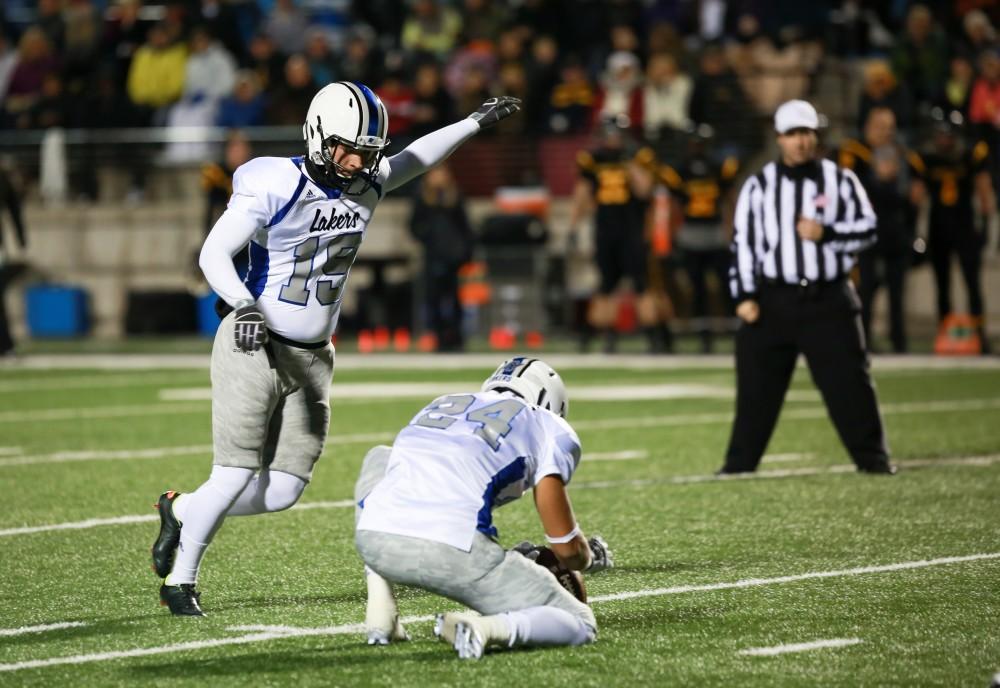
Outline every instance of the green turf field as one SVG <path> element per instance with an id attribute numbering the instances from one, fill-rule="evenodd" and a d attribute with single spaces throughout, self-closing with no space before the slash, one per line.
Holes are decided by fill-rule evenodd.
<path id="1" fill-rule="evenodd" d="M 436 389 L 461 392 L 487 375 L 492 365 L 436 370 L 419 359 L 398 370 L 342 364 L 333 387 L 333 419 L 326 451 L 300 507 L 281 514 L 229 519 L 208 552 L 200 581 L 205 619 L 173 619 L 157 602 L 158 581 L 149 569 L 148 550 L 158 526 L 151 505 L 163 489 L 193 490 L 208 476 L 211 443 L 207 369 L 0 369 L 0 685 L 315 686 L 541 685 L 546 686 L 986 686 L 1000 662 L 1000 366 L 939 370 L 914 359 L 913 366 L 876 366 L 875 374 L 894 456 L 903 468 L 895 478 L 854 474 L 804 370 L 800 370 L 761 471 L 750 479 L 713 479 L 728 438 L 733 374 L 725 366 L 615 370 L 612 357 L 605 366 L 559 367 L 571 394 L 570 420 L 581 436 L 585 456 L 569 490 L 583 530 L 607 537 L 618 567 L 586 579 L 600 629 L 598 642 L 585 648 L 491 653 L 480 662 L 461 662 L 433 637 L 427 616 L 455 605 L 419 591 L 401 590 L 400 607 L 414 641 L 383 648 L 367 647 L 358 626 L 364 615 L 364 582 L 352 541 L 351 489 L 363 454 L 375 441 L 387 442 Z M 543 536 L 529 498 L 500 510 L 495 518 L 505 545 Z M 795 645 L 819 641 L 839 646 L 805 649 Z M 653 387 L 665 398 L 637 400 Z M 388 383 L 417 384 L 393 392 Z"/>

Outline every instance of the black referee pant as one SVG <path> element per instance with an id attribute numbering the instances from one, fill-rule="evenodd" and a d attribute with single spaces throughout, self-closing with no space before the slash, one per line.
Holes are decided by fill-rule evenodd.
<path id="1" fill-rule="evenodd" d="M 859 314 L 860 303 L 852 285 L 846 279 L 835 283 L 813 284 L 806 288 L 780 284 L 762 285 L 757 296 L 761 314 L 755 323 L 742 325 L 736 336 L 737 395 L 735 417 L 723 472 L 729 473 L 754 471 L 760 462 L 773 431 L 800 352 L 805 355 L 813 379 L 821 394 L 841 439 L 859 469 L 868 470 L 888 463 L 888 452 L 874 388 L 870 376 Z"/>

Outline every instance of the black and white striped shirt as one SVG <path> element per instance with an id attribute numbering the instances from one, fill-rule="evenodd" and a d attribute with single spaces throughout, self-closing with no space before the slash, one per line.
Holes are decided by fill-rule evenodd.
<path id="1" fill-rule="evenodd" d="M 823 159 L 792 168 L 773 161 L 745 181 L 735 209 L 730 276 L 730 290 L 737 303 L 753 298 L 763 281 L 805 286 L 811 283 L 838 281 L 848 274 L 855 262 L 855 253 L 876 242 L 876 217 L 866 193 L 855 174 L 831 161 Z M 825 228 L 820 242 L 802 240 L 795 229 L 799 217 L 813 218 Z"/>

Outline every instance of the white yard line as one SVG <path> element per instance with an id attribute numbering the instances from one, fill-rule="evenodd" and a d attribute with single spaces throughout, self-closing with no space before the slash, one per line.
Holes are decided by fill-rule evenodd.
<path id="1" fill-rule="evenodd" d="M 60 622 L 58 623 L 46 624 L 7 629 L 0 629 L 0 637 L 7 637 L 33 633 L 38 633 L 53 630 L 57 630 L 87 626 L 87 622 Z"/>
<path id="2" fill-rule="evenodd" d="M 163 646 L 16 662 L 0 665 L 0 672 L 72 664 L 81 664 L 203 649 L 228 645 L 233 645 L 309 636 L 328 636 L 363 632 L 363 624 L 355 623 L 336 626 L 312 628 L 285 626 L 234 626 L 226 630 L 235 631 L 260 631 L 237 637 L 181 643 Z M 730 582 L 641 590 L 591 597 L 589 601 L 595 603 L 679 594 L 757 587 L 810 580 L 910 570 L 969 562 L 1000 559 L 1000 552 L 975 554 L 828 571 L 822 571 L 770 578 L 748 579 Z M 417 623 L 433 620 L 433 615 L 403 617 L 402 623 Z"/>
<path id="3" fill-rule="evenodd" d="M 86 407 L 51 409 L 44 409 L 29 411 L 10 411 L 0 412 L 0 423 L 44 422 L 74 420 L 118 418 L 126 417 L 205 413 L 206 405 L 201 403 L 171 405 L 159 404 L 120 406 Z"/>
<path id="4" fill-rule="evenodd" d="M 573 386 L 572 397 L 574 401 L 638 401 L 684 399 L 733 399 L 735 394 L 731 385 L 687 384 L 662 384 L 620 385 L 614 386 L 598 385 Z M 430 399 L 460 390 L 476 390 L 483 384 L 479 381 L 451 382 L 445 381 L 434 383 L 333 383 L 332 390 L 335 405 L 348 404 L 375 400 Z M 211 388 L 206 386 L 189 388 L 163 388 L 158 393 L 158 398 L 165 402 L 192 401 L 207 401 L 211 399 Z M 786 397 L 792 401 L 819 401 L 818 393 L 811 390 L 791 390 Z"/>
<path id="5" fill-rule="evenodd" d="M 119 407 L 96 407 L 6 412 L 0 413 L 0 423 L 88 419 L 202 413 L 207 412 L 206 405 L 199 403 L 170 405 L 139 405 Z M 728 423 L 732 422 L 732 412 L 722 412 L 589 420 L 573 422 L 574 427 L 578 430 L 601 430 L 621 428 L 652 427 L 661 427 L 682 425 Z M 1000 408 L 1000 398 L 992 398 L 918 402 L 887 403 L 881 405 L 882 415 L 987 410 Z M 827 418 L 826 407 L 786 408 L 781 415 L 781 419 L 806 420 Z M 361 437 L 393 438 L 396 433 L 373 433 L 364 435 L 330 436 L 330 441 L 361 441 L 342 438 Z"/>
<path id="6" fill-rule="evenodd" d="M 762 458 L 762 463 L 776 463 L 793 462 L 810 459 L 814 456 L 812 453 L 801 453 L 793 452 L 791 453 L 787 453 L 765 454 Z"/>
<path id="7" fill-rule="evenodd" d="M 583 454 L 583 460 L 588 462 L 597 461 L 621 461 L 645 459 L 649 457 L 649 452 L 645 450 L 624 450 L 616 452 L 595 452 Z"/>
<path id="8" fill-rule="evenodd" d="M 766 470 L 749 473 L 718 476 L 711 474 L 680 476 L 658 479 L 644 479 L 579 482 L 573 483 L 574 489 L 604 489 L 620 487 L 645 487 L 657 485 L 682 485 L 728 481 L 749 481 L 833 474 L 852 473 L 856 470 L 853 464 L 844 463 L 832 466 L 789 469 Z M 0 529 L 0 537 L 64 530 L 86 529 L 110 525 L 119 525 L 155 521 L 159 519 L 157 514 L 145 514 L 105 518 L 96 518 L 73 522 Z M 986 467 L 1000 462 L 1000 454 L 978 456 L 903 460 L 898 462 L 904 467 L 926 467 L 946 465 Z M 330 501 L 301 502 L 293 506 L 291 510 L 353 508 L 355 504 L 351 499 Z"/>
<path id="9" fill-rule="evenodd" d="M 19 357 L 7 365 L 9 370 L 90 369 L 115 370 L 182 369 L 207 369 L 210 364 L 210 353 L 200 354 L 132 354 L 30 355 Z M 671 356 L 578 354 L 542 352 L 540 357 L 557 369 L 566 368 L 589 369 L 608 368 L 632 370 L 661 369 L 709 369 L 732 370 L 734 366 L 733 354 Z M 505 355 L 499 352 L 476 354 L 398 354 L 382 353 L 371 355 L 338 352 L 336 364 L 340 370 L 411 370 L 415 368 L 441 370 L 472 369 L 492 370 Z M 924 355 L 900 356 L 872 356 L 874 370 L 909 370 L 1000 369 L 1000 357 L 948 357 Z M 798 365 L 805 366 L 801 356 Z"/>
<path id="10" fill-rule="evenodd" d="M 775 656 L 780 654 L 810 651 L 819 649 L 836 648 L 854 645 L 864 642 L 859 638 L 842 638 L 840 639 L 829 639 L 767 647 L 748 648 L 738 652 L 739 655 L 754 656 Z"/>
<path id="11" fill-rule="evenodd" d="M 23 454 L 23 449 L 20 447 L 8 446 L 10 447 L 0 447 L 0 456 L 5 456 L 18 455 Z"/>
<path id="12" fill-rule="evenodd" d="M 56 376 L 40 378 L 21 378 L 14 380 L 0 381 L 0 393 L 14 393 L 96 388 L 96 389 L 177 384 L 178 372 L 163 374 L 115 374 L 68 376 Z M 194 372 L 182 377 L 190 377 L 194 383 L 196 378 L 204 378 L 204 374 Z"/>

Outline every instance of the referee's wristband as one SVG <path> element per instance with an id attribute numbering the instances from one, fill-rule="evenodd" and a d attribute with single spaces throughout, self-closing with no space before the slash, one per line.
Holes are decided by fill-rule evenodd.
<path id="1" fill-rule="evenodd" d="M 559 537 L 553 537 L 546 534 L 545 537 L 547 542 L 551 544 L 564 544 L 573 540 L 576 536 L 580 535 L 580 530 L 577 523 L 572 530 L 566 535 Z"/>

